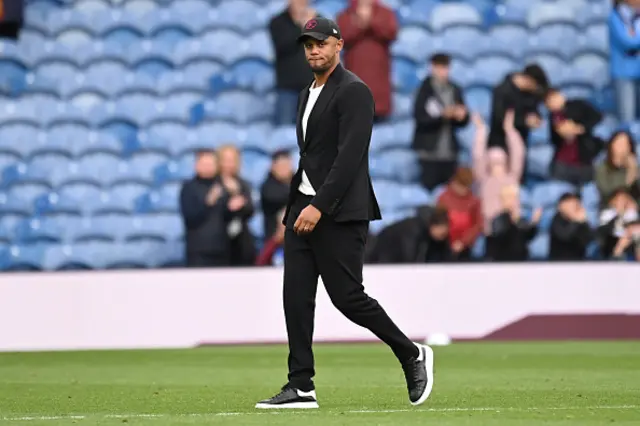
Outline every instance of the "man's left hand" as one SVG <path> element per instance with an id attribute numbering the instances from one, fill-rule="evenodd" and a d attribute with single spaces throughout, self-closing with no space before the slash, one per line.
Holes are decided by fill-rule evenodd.
<path id="1" fill-rule="evenodd" d="M 302 210 L 297 219 L 294 225 L 294 230 L 297 234 L 302 235 L 311 233 L 314 229 L 321 217 L 321 212 L 317 208 L 312 205 L 309 205 Z"/>

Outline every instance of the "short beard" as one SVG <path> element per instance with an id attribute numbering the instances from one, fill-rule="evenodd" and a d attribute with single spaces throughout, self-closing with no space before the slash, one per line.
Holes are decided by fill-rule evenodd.
<path id="1" fill-rule="evenodd" d="M 331 68 L 334 64 L 335 60 L 335 55 L 334 58 L 333 58 L 325 64 L 321 66 L 311 66 L 311 70 L 315 75 L 320 76 L 326 74 Z"/>

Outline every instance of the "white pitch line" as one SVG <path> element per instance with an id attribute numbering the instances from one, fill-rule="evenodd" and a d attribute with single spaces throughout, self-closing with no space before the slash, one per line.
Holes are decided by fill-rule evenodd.
<path id="1" fill-rule="evenodd" d="M 525 408 L 511 407 L 468 407 L 408 409 L 366 410 L 346 410 L 348 411 L 334 410 L 327 411 L 319 410 L 305 410 L 305 413 L 324 413 L 335 414 L 337 413 L 356 414 L 396 413 L 423 412 L 440 413 L 455 412 L 499 412 L 503 411 L 520 412 L 545 411 L 600 410 L 621 410 L 640 409 L 640 405 L 597 405 L 595 406 L 542 407 L 529 407 Z M 274 411 L 234 412 L 202 413 L 180 414 L 153 414 L 149 413 L 113 414 L 98 416 L 89 415 L 43 416 L 0 417 L 0 422 L 12 422 L 21 421 L 25 422 L 34 421 L 59 420 L 80 420 L 97 417 L 105 419 L 146 418 L 196 417 L 234 416 L 273 415 L 285 414 L 293 411 L 299 414 L 300 410 L 280 410 Z"/>

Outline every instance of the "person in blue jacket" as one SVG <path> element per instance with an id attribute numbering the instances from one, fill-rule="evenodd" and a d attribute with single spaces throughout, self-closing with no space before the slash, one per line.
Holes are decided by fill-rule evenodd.
<path id="1" fill-rule="evenodd" d="M 610 47 L 610 68 L 616 94 L 617 104 L 617 112 L 620 119 L 624 121 L 633 121 L 639 117 L 638 100 L 640 92 L 640 0 L 614 0 L 613 7 L 608 20 Z"/>

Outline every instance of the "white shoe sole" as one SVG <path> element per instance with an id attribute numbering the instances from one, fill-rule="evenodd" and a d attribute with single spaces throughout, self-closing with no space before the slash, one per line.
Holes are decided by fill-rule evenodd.
<path id="1" fill-rule="evenodd" d="M 410 403 L 415 406 L 423 404 L 427 400 L 431 393 L 433 388 L 434 382 L 434 354 L 433 349 L 426 345 L 418 345 L 422 348 L 424 348 L 425 354 L 425 365 L 427 377 L 427 385 L 423 393 L 419 399 L 415 402 Z"/>
<path id="2" fill-rule="evenodd" d="M 281 404 L 277 404 L 279 405 L 260 403 L 256 404 L 255 408 L 258 409 L 315 409 L 319 408 L 318 402 L 293 402 L 295 403 Z"/>

